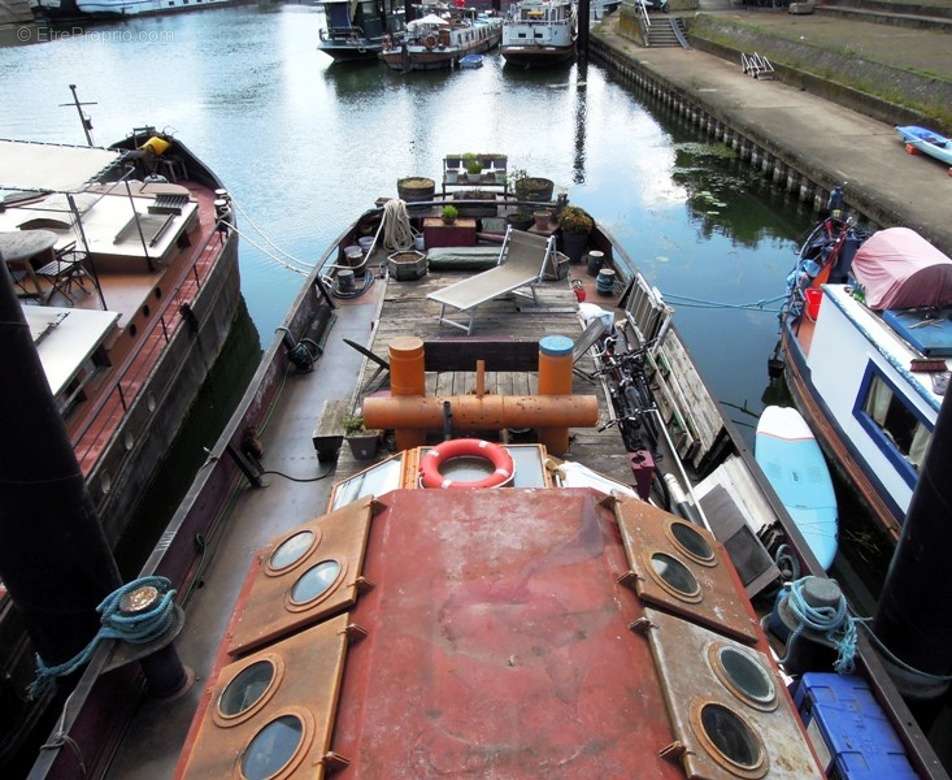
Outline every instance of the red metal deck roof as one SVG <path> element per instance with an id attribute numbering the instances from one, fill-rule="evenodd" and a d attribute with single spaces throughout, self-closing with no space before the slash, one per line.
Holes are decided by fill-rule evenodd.
<path id="1" fill-rule="evenodd" d="M 387 508 L 373 519 L 364 574 L 376 586 L 358 600 L 350 619 L 370 633 L 351 648 L 345 668 L 332 749 L 353 762 L 338 777 L 418 778 L 445 775 L 483 777 L 597 777 L 680 778 L 683 772 L 657 755 L 673 738 L 648 643 L 627 628 L 643 612 L 634 594 L 615 580 L 628 566 L 612 512 L 599 505 L 599 495 L 585 490 L 507 490 L 501 491 L 397 491 L 382 498 Z"/>

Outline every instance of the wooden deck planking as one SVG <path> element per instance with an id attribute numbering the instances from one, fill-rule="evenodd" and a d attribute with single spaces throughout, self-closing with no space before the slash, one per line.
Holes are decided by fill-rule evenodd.
<path id="1" fill-rule="evenodd" d="M 476 338 L 500 338 L 541 339 L 544 335 L 561 334 L 576 338 L 581 331 L 577 313 L 577 301 L 567 281 L 546 282 L 537 288 L 538 305 L 521 312 L 511 298 L 492 301 L 480 307 L 472 336 Z M 386 359 L 390 340 L 411 335 L 426 339 L 461 337 L 463 332 L 438 324 L 439 305 L 425 298 L 428 293 L 465 278 L 465 273 L 429 274 L 418 282 L 403 283 L 390 280 L 383 295 L 383 304 L 370 348 L 376 354 Z M 612 478 L 630 484 L 632 479 L 625 450 L 620 436 L 614 427 L 599 433 L 596 428 L 574 430 L 570 450 L 563 458 L 577 461 Z M 521 395 L 537 392 L 538 380 L 536 372 L 487 372 L 487 392 L 504 395 Z M 467 394 L 475 391 L 475 363 L 472 371 L 454 372 L 427 372 L 427 392 L 440 396 Z M 574 376 L 573 392 L 577 394 L 596 394 L 599 400 L 600 424 L 609 419 L 606 401 L 598 384 Z M 341 480 L 371 465 L 355 461 L 346 443 L 342 447 L 335 480 Z M 587 355 L 578 365 L 590 372 L 595 366 Z M 367 364 L 362 381 L 366 382 L 374 368 Z M 434 432 L 433 441 L 438 440 L 439 432 Z M 391 453 L 381 452 L 381 459 Z"/>

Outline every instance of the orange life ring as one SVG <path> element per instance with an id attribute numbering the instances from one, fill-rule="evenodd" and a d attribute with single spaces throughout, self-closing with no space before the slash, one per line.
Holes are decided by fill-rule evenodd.
<path id="1" fill-rule="evenodd" d="M 429 450 L 421 459 L 420 467 L 421 483 L 424 488 L 461 489 L 495 488 L 506 484 L 512 480 L 514 473 L 514 465 L 512 457 L 505 448 L 497 444 L 478 439 L 457 439 L 444 442 Z M 493 473 L 481 480 L 461 482 L 444 477 L 440 471 L 441 465 L 450 459 L 459 457 L 477 457 L 489 460 L 494 467 Z"/>
<path id="2" fill-rule="evenodd" d="M 437 44 L 438 40 L 436 34 L 430 33 L 425 37 L 423 42 L 425 47 L 428 49 L 434 48 Z"/>

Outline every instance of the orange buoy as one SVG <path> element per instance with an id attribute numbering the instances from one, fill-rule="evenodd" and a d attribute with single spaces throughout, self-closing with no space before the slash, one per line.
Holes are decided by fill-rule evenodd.
<path id="1" fill-rule="evenodd" d="M 916 147 L 911 144 L 906 143 L 905 148 L 906 154 L 915 155 L 919 155 L 919 151 Z"/>
<path id="2" fill-rule="evenodd" d="M 421 458 L 420 465 L 421 484 L 424 488 L 461 489 L 495 488 L 509 483 L 514 477 L 514 465 L 512 457 L 504 447 L 484 440 L 476 439 L 457 439 L 444 442 L 431 449 Z M 447 460 L 461 457 L 472 457 L 488 460 L 494 467 L 493 473 L 481 480 L 465 481 L 455 481 L 442 475 L 440 468 Z"/>

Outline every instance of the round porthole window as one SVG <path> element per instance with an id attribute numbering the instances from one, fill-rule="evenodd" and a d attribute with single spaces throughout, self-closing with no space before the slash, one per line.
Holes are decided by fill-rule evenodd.
<path id="1" fill-rule="evenodd" d="M 302 721 L 294 715 L 284 715 L 272 721 L 257 732 L 243 752 L 240 761 L 242 776 L 247 780 L 266 780 L 275 776 L 291 761 L 301 744 L 304 728 Z"/>
<path id="2" fill-rule="evenodd" d="M 712 668 L 719 679 L 730 691 L 747 704 L 762 710 L 771 710 L 775 708 L 777 701 L 775 685 L 769 672 L 762 663 L 747 652 L 730 646 L 715 644 L 708 650 Z"/>
<path id="3" fill-rule="evenodd" d="M 716 563 L 715 552 L 710 544 L 698 530 L 686 522 L 676 521 L 670 524 L 669 533 L 670 537 L 680 551 L 699 563 L 710 565 Z"/>
<path id="4" fill-rule="evenodd" d="M 260 660 L 245 668 L 229 682 L 220 695 L 218 702 L 218 710 L 223 717 L 232 718 L 240 716 L 256 705 L 261 699 L 270 686 L 275 677 L 276 671 L 274 664 L 267 660 Z"/>
<path id="5" fill-rule="evenodd" d="M 674 595 L 685 600 L 700 601 L 700 587 L 695 577 L 685 564 L 673 556 L 662 552 L 657 552 L 651 555 L 650 562 L 652 574 L 663 587 Z"/>
<path id="6" fill-rule="evenodd" d="M 335 583 L 340 575 L 342 567 L 337 560 L 325 560 L 312 567 L 302 574 L 294 584 L 290 593 L 290 599 L 295 604 L 305 604 L 316 600 L 325 595 Z"/>
<path id="7" fill-rule="evenodd" d="M 301 561 L 313 547 L 315 543 L 315 533 L 309 529 L 294 534 L 281 542 L 273 552 L 268 562 L 268 567 L 274 571 L 285 571 Z"/>
<path id="8" fill-rule="evenodd" d="M 766 752 L 761 738 L 744 719 L 728 707 L 709 701 L 701 706 L 697 722 L 694 727 L 701 729 L 699 734 L 706 749 L 717 762 L 733 773 L 746 777 L 760 777 L 766 773 Z"/>

